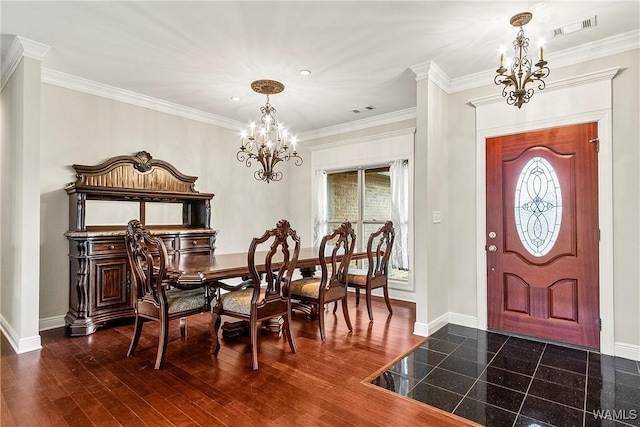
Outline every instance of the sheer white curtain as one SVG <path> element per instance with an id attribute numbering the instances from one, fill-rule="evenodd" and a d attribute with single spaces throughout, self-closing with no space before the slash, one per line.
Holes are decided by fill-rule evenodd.
<path id="1" fill-rule="evenodd" d="M 322 239 L 326 233 L 327 223 L 327 175 L 325 170 L 317 170 L 315 175 L 316 191 L 316 210 L 314 220 L 314 239 L 313 246 L 319 246 Z"/>
<path id="2" fill-rule="evenodd" d="M 390 167 L 391 189 L 391 219 L 393 222 L 396 235 L 391 258 L 391 264 L 393 268 L 402 269 L 409 269 L 408 244 L 408 240 L 409 186 L 409 175 L 408 160 L 396 160 Z"/>

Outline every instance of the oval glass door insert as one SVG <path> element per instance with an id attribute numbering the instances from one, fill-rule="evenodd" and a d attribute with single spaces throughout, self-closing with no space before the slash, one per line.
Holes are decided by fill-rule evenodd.
<path id="1" fill-rule="evenodd" d="M 520 173 L 516 187 L 514 209 L 515 225 L 520 239 L 526 250 L 535 257 L 541 257 L 549 253 L 556 241 L 560 230 L 562 214 L 562 200 L 560 184 L 555 171 L 550 163 L 542 157 L 534 157 L 527 162 Z"/>

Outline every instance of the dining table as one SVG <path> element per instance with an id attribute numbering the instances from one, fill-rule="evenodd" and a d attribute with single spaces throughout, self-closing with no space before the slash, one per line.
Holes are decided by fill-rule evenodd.
<path id="1" fill-rule="evenodd" d="M 198 287 L 205 287 L 211 299 L 221 289 L 228 288 L 222 281 L 232 279 L 245 279 L 249 277 L 250 273 L 248 262 L 248 256 L 246 252 L 239 253 L 205 254 L 193 254 L 179 255 L 168 263 L 167 267 L 168 279 L 175 287 L 188 289 Z M 300 249 L 296 266 L 302 277 L 314 277 L 316 268 L 320 264 L 319 247 L 306 247 Z M 222 335 L 225 340 L 236 338 L 247 331 L 248 322 L 241 320 L 230 322 L 226 322 L 221 326 Z M 274 333 L 281 333 L 283 320 L 279 317 L 263 322 L 263 327 Z M 351 257 L 351 261 L 357 261 L 367 258 L 367 251 L 354 251 Z M 296 304 L 296 306 L 313 318 L 316 307 L 306 307 L 302 304 Z M 278 256 L 283 257 L 281 253 L 275 255 L 271 268 L 279 268 Z M 267 253 L 258 251 L 255 256 L 255 260 L 264 260 Z M 259 273 L 265 273 L 265 265 L 257 262 L 256 267 Z M 332 248 L 328 246 L 325 250 L 326 255 L 330 256 Z M 339 254 L 337 259 L 343 258 Z"/>
<path id="2" fill-rule="evenodd" d="M 195 254 L 181 255 L 168 263 L 167 268 L 175 284 L 179 287 L 197 287 L 213 285 L 220 281 L 229 279 L 246 277 L 250 275 L 247 252 L 238 253 L 206 254 Z M 300 249 L 296 266 L 303 277 L 309 277 L 314 275 L 315 267 L 320 264 L 318 247 L 306 247 Z M 368 258 L 366 251 L 354 251 L 350 260 L 355 261 Z M 255 260 L 264 260 L 266 252 L 257 251 L 255 256 Z M 256 266 L 259 273 L 265 273 L 263 264 L 258 263 Z M 278 268 L 277 254 L 271 267 Z M 327 247 L 325 251 L 328 257 L 331 252 L 332 248 Z M 339 254 L 338 259 L 342 259 Z"/>

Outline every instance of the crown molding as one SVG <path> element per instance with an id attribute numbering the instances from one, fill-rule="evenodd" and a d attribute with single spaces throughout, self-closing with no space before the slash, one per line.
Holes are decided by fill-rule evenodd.
<path id="1" fill-rule="evenodd" d="M 242 128 L 244 124 L 238 121 L 208 113 L 202 111 L 122 89 L 64 73 L 43 67 L 42 72 L 42 82 L 53 85 L 126 103 L 133 105 L 158 111 L 233 130 L 238 130 Z"/>
<path id="2" fill-rule="evenodd" d="M 46 68 L 42 68 L 42 82 L 53 85 L 126 103 L 218 126 L 237 131 L 247 124 L 241 122 L 201 111 L 122 89 Z M 368 118 L 316 130 L 300 134 L 298 139 L 301 141 L 323 137 L 351 131 L 359 130 L 409 119 L 415 119 L 416 115 L 415 108 L 411 108 Z"/>
<path id="3" fill-rule="evenodd" d="M 428 79 L 435 83 L 440 88 L 447 93 L 449 93 L 449 89 L 451 85 L 451 80 L 447 74 L 433 61 L 412 66 L 410 68 L 416 75 L 416 82 L 424 79 Z"/>
<path id="4" fill-rule="evenodd" d="M 369 142 L 398 137 L 416 133 L 415 132 L 415 127 L 408 128 L 367 136 L 344 140 L 337 141 L 305 147 L 310 151 L 314 151 L 359 143 L 364 142 Z"/>
<path id="5" fill-rule="evenodd" d="M 640 48 L 640 29 L 629 32 L 557 52 L 546 54 L 548 62 L 556 68 L 562 67 L 600 58 Z M 491 76 L 495 75 L 495 70 L 487 70 L 458 78 L 449 78 L 434 62 L 432 61 L 409 67 L 416 75 L 416 81 L 428 78 L 431 80 L 448 94 L 455 93 L 487 85 L 492 82 Z"/>
<path id="6" fill-rule="evenodd" d="M 50 48 L 49 46 L 20 36 L 14 36 L 12 44 L 6 56 L 2 60 L 2 65 L 0 71 L 2 78 L 0 85 L 0 88 L 3 88 L 12 75 L 19 64 L 23 57 L 25 57 L 41 61 Z"/>
<path id="7" fill-rule="evenodd" d="M 550 66 L 557 68 L 576 64 L 640 48 L 640 29 L 607 38 L 573 48 L 551 53 L 545 53 Z M 487 70 L 482 72 L 473 74 L 459 78 L 451 79 L 448 93 L 454 93 L 487 85 L 493 82 L 493 75 L 495 75 L 495 70 Z"/>
<path id="8" fill-rule="evenodd" d="M 620 70 L 619 66 L 609 69 L 564 79 L 551 82 L 545 86 L 545 92 L 552 91 L 558 89 L 564 89 L 571 86 L 582 85 L 603 80 L 612 80 L 617 75 Z M 505 98 L 500 93 L 470 100 L 469 102 L 472 106 L 476 107 L 501 101 Z"/>
<path id="9" fill-rule="evenodd" d="M 298 138 L 299 141 L 304 141 L 360 130 L 378 126 L 416 118 L 416 110 L 414 107 L 405 109 L 389 113 L 378 115 L 370 118 L 362 119 L 333 126 L 318 129 L 300 134 Z"/>
<path id="10" fill-rule="evenodd" d="M 81 78 L 42 67 L 42 82 L 135 105 L 237 131 L 243 127 L 244 123 L 194 109 Z M 555 68 L 574 64 L 640 48 L 640 29 L 573 48 L 548 54 L 549 61 Z M 487 85 L 493 81 L 489 77 L 496 71 L 489 70 L 454 79 L 449 78 L 434 61 L 415 65 L 409 68 L 416 74 L 416 80 L 430 79 L 447 94 L 454 93 Z M 412 107 L 407 109 L 306 132 L 298 136 L 301 141 L 325 137 L 416 118 L 416 108 Z M 50 47 L 16 35 L 11 49 L 2 63 L 2 88 L 23 56 L 41 60 Z M 554 86 L 550 83 L 547 88 Z"/>

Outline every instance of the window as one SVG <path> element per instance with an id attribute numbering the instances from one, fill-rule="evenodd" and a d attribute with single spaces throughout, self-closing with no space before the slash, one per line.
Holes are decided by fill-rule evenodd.
<path id="1" fill-rule="evenodd" d="M 536 257 L 541 257 L 549 253 L 554 245 L 559 234 L 562 216 L 562 199 L 560 185 L 555 170 L 549 162 L 542 157 L 534 157 L 526 163 L 519 177 L 515 193 L 514 213 L 516 228 L 522 243 L 528 252 Z"/>
<path id="2" fill-rule="evenodd" d="M 407 251 L 406 238 L 399 238 L 405 228 L 406 224 L 400 224 L 397 215 L 393 216 L 392 195 L 392 180 L 390 165 L 371 168 L 326 173 L 326 230 L 332 230 L 339 226 L 344 220 L 349 220 L 353 225 L 357 235 L 357 250 L 366 250 L 367 241 L 370 234 L 378 229 L 387 221 L 393 220 L 396 233 L 394 245 L 394 253 L 398 249 Z M 390 278 L 397 280 L 408 280 L 408 265 L 401 265 L 392 258 L 390 269 Z M 401 191 L 408 192 L 407 186 L 401 186 Z M 407 194 L 400 198 L 407 201 Z"/>

